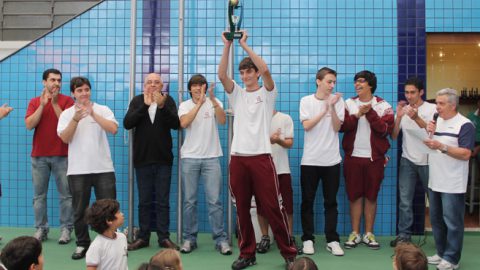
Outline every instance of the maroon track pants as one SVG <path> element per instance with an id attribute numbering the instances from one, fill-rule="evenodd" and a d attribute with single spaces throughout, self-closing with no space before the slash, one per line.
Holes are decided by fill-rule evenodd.
<path id="1" fill-rule="evenodd" d="M 278 181 L 273 161 L 269 153 L 255 156 L 232 156 L 230 164 L 230 190 L 236 202 L 237 212 L 237 222 L 239 230 L 238 244 L 240 249 L 240 256 L 244 258 L 250 258 L 255 256 L 256 245 L 255 236 L 250 213 L 252 195 L 255 196 L 256 203 L 262 208 L 262 212 L 268 220 L 281 253 L 284 258 L 294 258 L 297 253 L 295 246 L 291 240 L 288 228 L 287 215 L 282 204 Z"/>

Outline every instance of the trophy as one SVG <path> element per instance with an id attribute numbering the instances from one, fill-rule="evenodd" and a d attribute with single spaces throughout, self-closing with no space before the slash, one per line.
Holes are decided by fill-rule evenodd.
<path id="1" fill-rule="evenodd" d="M 228 0 L 228 19 L 230 27 L 230 31 L 225 33 L 225 37 L 227 40 L 240 39 L 242 38 L 243 34 L 240 30 L 241 25 L 243 17 L 243 7 L 240 3 L 240 0 Z M 239 10 L 240 14 L 239 15 L 235 15 L 235 10 Z"/>

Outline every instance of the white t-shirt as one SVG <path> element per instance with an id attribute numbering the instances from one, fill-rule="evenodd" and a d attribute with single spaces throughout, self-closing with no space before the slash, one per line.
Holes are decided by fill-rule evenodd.
<path id="1" fill-rule="evenodd" d="M 231 155 L 237 155 L 250 156 L 271 153 L 270 132 L 271 121 L 273 113 L 277 91 L 275 86 L 271 92 L 263 86 L 257 90 L 252 92 L 248 92 L 240 87 L 234 80 L 234 88 L 231 93 L 227 93 L 228 98 L 234 113 L 234 118 L 233 137 L 231 149 Z"/>
<path id="2" fill-rule="evenodd" d="M 304 147 L 301 165 L 320 166 L 332 166 L 341 162 L 340 150 L 338 132 L 333 130 L 332 117 L 331 112 L 328 112 L 313 128 L 304 132 Z M 328 106 L 327 101 L 317 99 L 314 94 L 303 97 L 300 102 L 300 121 L 302 122 L 313 118 L 325 110 L 325 106 Z M 344 101 L 341 97 L 335 105 L 335 111 L 341 122 L 343 122 L 345 113 L 345 105 Z"/>
<path id="3" fill-rule="evenodd" d="M 114 172 L 113 164 L 106 132 L 89 114 L 88 116 L 80 120 L 68 148 L 68 164 L 67 175 L 73 175 L 99 173 Z M 57 130 L 58 136 L 62 133 L 72 119 L 75 112 L 75 106 L 72 106 L 61 113 L 58 123 Z M 94 112 L 108 120 L 115 122 L 118 125 L 113 113 L 107 106 L 101 105 L 94 103 L 93 108 Z"/>
<path id="4" fill-rule="evenodd" d="M 288 115 L 280 112 L 278 112 L 273 115 L 270 131 L 270 135 L 272 135 L 278 131 L 280 131 L 280 139 L 285 140 L 283 139 L 290 138 L 294 139 L 294 127 L 292 118 Z M 290 171 L 288 155 L 288 148 L 285 148 L 280 145 L 275 143 L 276 144 L 272 144 L 272 156 L 276 170 L 277 175 L 282 174 L 290 174 Z"/>
<path id="5" fill-rule="evenodd" d="M 149 106 L 148 111 L 151 122 L 153 124 L 154 122 L 157 109 L 158 106 L 156 102 L 151 102 L 153 103 Z"/>
<path id="6" fill-rule="evenodd" d="M 96 266 L 98 270 L 128 270 L 127 257 L 127 240 L 125 235 L 121 233 L 116 232 L 116 236 L 114 240 L 106 237 L 101 234 L 97 235 L 93 242 L 91 244 L 86 254 L 86 266 Z"/>
<path id="7" fill-rule="evenodd" d="M 429 154 L 429 180 L 428 184 L 429 188 L 436 192 L 453 193 L 465 193 L 468 181 L 468 167 L 469 161 L 456 159 L 446 154 L 438 152 L 433 154 Z M 433 139 L 449 146 L 473 149 L 475 142 L 475 127 L 468 119 L 459 113 L 452 118 L 444 121 L 440 116 L 437 120 L 436 128 Z"/>
<path id="8" fill-rule="evenodd" d="M 357 131 L 355 136 L 354 147 L 352 154 L 352 156 L 366 158 L 372 158 L 371 145 L 371 129 L 370 124 L 367 119 L 365 115 L 364 115 L 358 119 Z M 374 96 L 370 101 L 366 102 L 362 102 L 357 98 L 351 98 L 345 101 L 345 106 L 351 116 L 359 112 L 359 107 L 371 103 L 372 109 L 376 112 L 379 117 L 383 117 L 387 112 L 391 111 L 391 105 L 384 100 L 377 102 L 377 98 Z"/>
<path id="9" fill-rule="evenodd" d="M 402 141 L 402 156 L 417 165 L 427 165 L 428 161 L 427 154 L 419 153 L 412 144 L 412 140 L 419 140 L 408 133 L 403 132 Z M 428 102 L 424 102 L 418 109 L 418 117 L 419 117 L 428 124 L 432 120 L 434 115 L 436 111 L 436 105 Z M 402 130 L 411 129 L 415 129 L 422 130 L 415 121 L 411 119 L 408 115 L 404 115 L 400 122 L 400 127 Z M 425 132 L 426 134 L 426 129 L 423 129 Z"/>
<path id="10" fill-rule="evenodd" d="M 195 118 L 187 128 L 185 128 L 185 133 L 186 133 L 184 142 L 181 148 L 181 158 L 208 158 L 219 157 L 223 155 L 220 143 L 216 119 L 215 116 L 215 109 L 210 99 L 208 97 L 204 103 L 200 108 Z M 196 106 L 192 99 L 190 99 L 180 104 L 178 114 L 179 118 L 188 113 Z M 217 102 L 222 109 L 223 105 L 220 100 L 216 99 Z"/>

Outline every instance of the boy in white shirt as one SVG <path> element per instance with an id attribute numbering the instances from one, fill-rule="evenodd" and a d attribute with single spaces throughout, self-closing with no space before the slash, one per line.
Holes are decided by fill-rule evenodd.
<path id="1" fill-rule="evenodd" d="M 110 269 L 121 270 L 128 270 L 127 259 L 127 241 L 126 236 L 122 233 L 117 232 L 117 229 L 123 225 L 124 221 L 124 216 L 120 209 L 119 203 L 115 200 L 111 199 L 104 199 L 94 202 L 92 205 L 86 212 L 86 220 L 93 230 L 97 232 L 98 234 L 90 246 L 86 254 L 86 260 L 87 270 L 106 270 Z"/>
<path id="2" fill-rule="evenodd" d="M 288 221 L 286 212 L 282 205 L 277 176 L 271 155 L 272 154 L 269 131 L 274 108 L 277 90 L 267 65 L 246 43 L 248 35 L 243 30 L 243 37 L 239 40 L 239 44 L 249 57 L 244 58 L 239 65 L 240 76 L 246 88 L 241 87 L 227 75 L 227 70 L 230 48 L 233 42 L 226 39 L 223 32 L 222 37 L 224 48 L 218 70 L 218 76 L 225 90 L 235 115 L 233 130 L 234 134 L 231 149 L 230 174 L 230 190 L 236 202 L 237 210 L 237 222 L 240 230 L 238 242 L 240 249 L 240 256 L 232 265 L 232 270 L 238 270 L 256 264 L 255 252 L 256 246 L 254 232 L 250 214 L 251 200 L 254 195 L 257 206 L 261 208 L 271 225 L 277 245 L 289 269 L 293 265 L 297 252 L 288 230 Z M 263 82 L 262 87 L 258 80 L 261 75 Z"/>
<path id="3" fill-rule="evenodd" d="M 178 113 L 181 127 L 185 130 L 185 139 L 181 149 L 182 178 L 184 198 L 183 203 L 183 238 L 184 242 L 179 252 L 189 253 L 197 247 L 197 236 L 198 232 L 197 209 L 198 186 L 200 178 L 204 181 L 205 195 L 210 225 L 212 229 L 212 237 L 216 244 L 216 248 L 223 255 L 229 255 L 233 252 L 227 241 L 227 236 L 224 229 L 223 208 L 221 198 L 222 184 L 221 167 L 219 158 L 223 155 L 220 143 L 217 124 L 225 124 L 226 117 L 221 101 L 215 98 L 213 83 L 208 90 L 208 99 L 206 93 L 208 84 L 206 78 L 202 75 L 198 74 L 191 77 L 188 83 L 188 89 L 192 98 L 180 104 Z"/>
<path id="4" fill-rule="evenodd" d="M 340 180 L 340 165 L 341 161 L 338 132 L 344 119 L 345 105 L 340 93 L 332 93 L 336 83 L 336 71 L 324 66 L 316 73 L 316 82 L 317 88 L 314 94 L 303 97 L 300 102 L 300 119 L 305 132 L 304 139 L 304 149 L 301 164 L 301 185 L 302 197 L 301 210 L 303 253 L 310 255 L 314 254 L 314 203 L 317 189 L 321 179 L 323 194 L 323 203 L 325 210 L 325 235 L 327 243 L 326 249 L 336 256 L 343 256 L 344 252 L 339 243 L 339 235 L 336 230 L 338 217 L 337 196 Z"/>

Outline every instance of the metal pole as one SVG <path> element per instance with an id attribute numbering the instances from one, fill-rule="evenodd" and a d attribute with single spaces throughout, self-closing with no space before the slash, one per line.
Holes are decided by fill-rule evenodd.
<path id="1" fill-rule="evenodd" d="M 130 242 L 133 241 L 134 214 L 134 181 L 133 154 L 133 132 L 131 129 L 128 133 L 128 239 Z M 136 0 L 131 0 L 131 6 L 130 39 L 130 72 L 129 95 L 129 103 L 133 98 L 135 94 L 136 52 L 136 20 L 137 18 L 136 13 L 137 11 Z"/>
<path id="2" fill-rule="evenodd" d="M 179 37 L 178 53 L 179 57 L 178 62 L 178 102 L 179 104 L 183 101 L 184 83 L 184 21 L 184 0 L 179 0 Z M 182 191 L 181 170 L 180 151 L 183 138 L 182 130 L 180 128 L 177 132 L 178 134 L 177 153 L 178 161 L 177 172 L 178 178 L 177 185 L 178 189 L 177 204 L 177 244 L 181 244 L 182 234 L 182 222 L 183 218 L 182 207 Z"/>
<path id="3" fill-rule="evenodd" d="M 227 230 L 229 241 L 229 243 L 232 247 L 233 241 L 232 237 L 233 231 L 233 204 L 232 200 L 233 198 L 231 194 L 229 188 L 228 190 L 227 223 Z M 233 111 L 229 103 L 229 107 L 227 111 L 228 121 L 228 147 L 227 145 L 228 153 L 228 163 L 230 163 L 231 155 L 231 147 L 233 135 L 233 122 L 234 120 Z M 229 78 L 234 78 L 234 44 L 230 47 L 229 60 L 227 68 L 227 74 Z M 227 175 L 228 187 L 230 187 L 230 169 L 227 165 Z M 229 25 L 228 20 L 228 5 L 227 8 L 227 26 Z"/>

